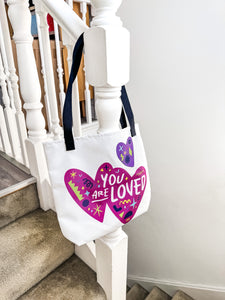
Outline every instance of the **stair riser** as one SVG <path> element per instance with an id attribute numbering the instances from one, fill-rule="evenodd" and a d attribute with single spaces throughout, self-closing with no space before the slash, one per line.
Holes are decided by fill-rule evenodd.
<path id="1" fill-rule="evenodd" d="M 16 191 L 1 198 L 0 201 L 0 229 L 13 221 L 14 221 L 20 217 L 28 213 L 33 211 L 39 207 L 39 202 L 37 193 L 36 184 L 31 184 L 26 187 Z"/>

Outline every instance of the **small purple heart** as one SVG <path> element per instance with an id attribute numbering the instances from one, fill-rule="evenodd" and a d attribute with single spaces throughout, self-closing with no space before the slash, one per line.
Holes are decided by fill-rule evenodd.
<path id="1" fill-rule="evenodd" d="M 118 144 L 116 149 L 117 155 L 120 161 L 126 166 L 130 167 L 134 167 L 134 157 L 133 142 L 131 137 L 130 136 L 127 140 L 127 143 L 125 144 L 121 142 Z"/>

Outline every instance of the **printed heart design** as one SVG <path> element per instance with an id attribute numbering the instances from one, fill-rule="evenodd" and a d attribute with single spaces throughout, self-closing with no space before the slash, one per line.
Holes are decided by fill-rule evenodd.
<path id="1" fill-rule="evenodd" d="M 100 222 L 103 222 L 105 213 L 106 205 L 107 204 L 115 216 L 124 224 L 130 221 L 134 216 L 140 204 L 146 187 L 147 177 L 145 168 L 142 166 L 138 168 L 133 176 L 130 176 L 128 172 L 121 168 L 114 168 L 108 163 L 104 163 L 99 167 L 94 181 L 88 174 L 78 169 L 69 169 L 65 174 L 64 180 L 68 191 L 76 203 L 90 216 Z"/>
<path id="2" fill-rule="evenodd" d="M 126 166 L 130 167 L 134 167 L 134 155 L 133 146 L 133 142 L 131 137 L 130 136 L 127 140 L 127 143 L 125 144 L 121 142 L 118 144 L 116 149 L 117 155 L 120 161 Z"/>

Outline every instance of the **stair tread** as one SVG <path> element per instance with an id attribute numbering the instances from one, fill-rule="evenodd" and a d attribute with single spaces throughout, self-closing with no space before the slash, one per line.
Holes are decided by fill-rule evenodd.
<path id="1" fill-rule="evenodd" d="M 26 214 L 33 211 L 39 207 L 39 201 L 35 183 L 33 183 L 15 192 L 9 194 L 5 196 L 0 199 L 0 228 L 6 225 L 20 217 L 21 217 Z"/>
<path id="2" fill-rule="evenodd" d="M 1 296 L 5 300 L 11 300 L 16 299 L 46 276 L 74 253 L 74 245 L 64 238 L 61 233 L 55 213 L 50 210 L 45 212 L 40 209 L 38 209 L 33 212 L 0 229 L 0 245 L 4 245 L 0 251 L 0 259 L 1 263 L 0 268 L 0 284 Z"/>
<path id="3" fill-rule="evenodd" d="M 127 294 L 127 298 L 125 299 L 130 300 L 144 300 L 148 294 L 148 291 L 143 288 L 143 287 L 138 284 L 134 284 L 128 292 Z"/>
<path id="4" fill-rule="evenodd" d="M 17 167 L 6 159 L 1 155 L 0 156 L 0 191 L 13 185 L 24 180 L 32 177 L 31 175 L 26 173 L 19 168 Z"/>
<path id="5" fill-rule="evenodd" d="M 64 299 L 69 300 L 107 300 L 104 292 L 100 285 L 97 282 L 96 273 L 88 267 L 85 263 L 80 260 L 77 256 L 73 255 L 73 256 L 60 266 L 54 271 L 45 278 L 38 284 L 18 299 L 19 300 L 41 300 L 45 299 L 64 300 Z"/>
<path id="6" fill-rule="evenodd" d="M 183 291 L 180 290 L 176 292 L 172 299 L 173 300 L 194 300 L 193 298 L 183 292 Z"/>
<path id="7" fill-rule="evenodd" d="M 147 296 L 145 300 L 170 300 L 171 298 L 170 296 L 159 288 L 158 287 L 154 287 L 151 291 L 149 295 Z"/>

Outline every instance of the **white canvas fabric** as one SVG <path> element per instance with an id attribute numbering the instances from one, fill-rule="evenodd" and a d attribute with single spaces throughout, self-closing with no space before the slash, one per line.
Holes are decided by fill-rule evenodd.
<path id="1" fill-rule="evenodd" d="M 44 146 L 53 192 L 57 215 L 62 232 L 66 238 L 78 245 L 81 245 L 101 237 L 113 231 L 147 211 L 150 203 L 150 182 L 145 152 L 138 125 L 136 125 L 136 135 L 131 138 L 130 128 L 128 127 L 112 133 L 75 138 L 75 150 L 66 151 L 64 140 L 46 142 Z"/>
<path id="2" fill-rule="evenodd" d="M 121 114 L 120 122 L 122 129 L 115 132 L 95 135 L 73 139 L 72 126 L 72 85 L 77 75 L 82 55 L 84 44 L 83 34 L 80 35 L 74 48 L 72 66 L 64 105 L 63 116 L 64 140 L 58 141 L 52 141 L 44 145 L 53 192 L 56 210 L 60 226 L 64 236 L 76 244 L 81 245 L 110 233 L 147 211 L 150 201 L 150 184 L 146 158 L 144 149 L 138 126 L 135 127 L 134 117 L 124 85 L 121 89 L 121 99 L 123 106 Z M 126 115 L 130 125 L 127 127 Z"/>

